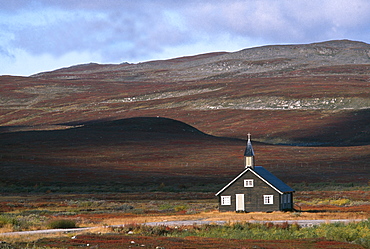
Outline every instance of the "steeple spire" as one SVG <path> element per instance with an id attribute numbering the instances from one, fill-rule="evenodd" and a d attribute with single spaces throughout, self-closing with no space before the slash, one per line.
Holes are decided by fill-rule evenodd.
<path id="1" fill-rule="evenodd" d="M 251 135 L 252 134 L 248 133 L 248 138 L 246 148 L 244 155 L 245 167 L 246 168 L 250 167 L 250 168 L 254 169 L 254 164 L 255 162 L 254 155 L 255 157 L 254 152 L 251 141 Z"/>

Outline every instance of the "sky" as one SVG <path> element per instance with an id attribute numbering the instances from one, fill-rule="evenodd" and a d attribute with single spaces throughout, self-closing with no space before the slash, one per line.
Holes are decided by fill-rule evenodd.
<path id="1" fill-rule="evenodd" d="M 225 51 L 232 52 L 247 48 L 265 45 L 290 44 L 303 44 L 330 40 L 347 39 L 370 43 L 370 0 L 365 0 L 0 0 L 0 75 L 14 75 L 25 76 L 69 66 L 93 62 L 105 64 L 134 63 L 192 55 L 210 52 Z"/>

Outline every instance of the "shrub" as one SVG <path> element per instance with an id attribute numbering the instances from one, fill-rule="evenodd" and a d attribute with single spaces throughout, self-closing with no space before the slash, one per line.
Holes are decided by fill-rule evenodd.
<path id="1" fill-rule="evenodd" d="M 177 205 L 179 206 L 175 206 L 174 209 L 176 212 L 185 211 L 188 207 L 185 205 Z"/>
<path id="2" fill-rule="evenodd" d="M 32 227 L 41 228 L 44 223 L 46 219 L 44 216 L 34 215 L 36 214 L 25 215 L 21 215 L 3 214 L 4 215 L 0 215 L 0 227 L 10 226 L 11 227 L 15 230 L 23 230 L 28 229 Z"/>
<path id="3" fill-rule="evenodd" d="M 174 229 L 164 225 L 159 225 L 161 226 L 141 226 L 138 232 L 139 233 L 142 235 L 147 236 L 166 236 L 172 233 Z"/>
<path id="4" fill-rule="evenodd" d="M 9 224 L 11 225 L 15 225 L 17 224 L 17 220 L 15 218 L 8 215 L 0 215 L 0 228 L 5 226 Z"/>
<path id="5" fill-rule="evenodd" d="M 330 204 L 338 206 L 343 206 L 348 205 L 352 202 L 348 199 L 339 199 L 337 200 L 332 200 L 331 199 Z"/>
<path id="6" fill-rule="evenodd" d="M 365 248 L 370 248 L 370 236 L 366 236 L 366 237 L 359 238 L 355 240 L 354 239 L 354 243 L 358 244 L 364 247 Z"/>
<path id="7" fill-rule="evenodd" d="M 47 226 L 51 229 L 55 229 L 62 228 L 60 229 L 71 228 L 76 228 L 76 222 L 72 220 L 60 219 L 62 220 L 54 220 L 49 222 Z"/>
<path id="8" fill-rule="evenodd" d="M 121 205 L 115 206 L 113 209 L 115 210 L 127 212 L 128 211 L 134 209 L 134 207 L 128 204 L 123 204 Z"/>
<path id="9" fill-rule="evenodd" d="M 171 210 L 172 212 L 173 208 L 173 205 L 169 203 L 165 203 L 161 205 L 160 204 L 159 209 L 163 211 L 167 211 Z"/>

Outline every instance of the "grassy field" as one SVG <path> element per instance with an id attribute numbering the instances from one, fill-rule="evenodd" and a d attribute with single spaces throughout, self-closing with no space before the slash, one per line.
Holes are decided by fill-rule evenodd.
<path id="1" fill-rule="evenodd" d="M 82 227 L 98 227 L 88 233 L 22 236 L 0 237 L 1 240 L 22 248 L 74 248 L 89 244 L 98 248 L 126 248 L 127 246 L 153 248 L 160 246 L 167 248 L 218 248 L 224 246 L 231 248 L 252 248 L 258 246 L 265 248 L 369 248 L 369 238 L 359 232 L 370 228 L 368 223 L 341 225 L 322 225 L 312 230 L 287 225 L 283 226 L 266 225 L 256 226 L 248 225 L 250 221 L 297 220 L 322 219 L 368 219 L 370 215 L 370 192 L 368 187 L 352 187 L 336 186 L 342 190 L 312 191 L 303 190 L 296 193 L 295 201 L 301 208 L 303 212 L 282 212 L 264 213 L 260 212 L 240 214 L 231 212 L 221 213 L 217 212 L 217 201 L 212 193 L 188 192 L 176 193 L 170 192 L 125 193 L 79 194 L 43 194 L 3 195 L 0 199 L 0 231 L 4 232 L 53 228 Z M 149 222 L 170 221 L 174 220 L 196 220 L 217 221 L 222 220 L 227 222 L 227 226 L 197 226 L 183 227 L 176 229 L 169 227 L 150 228 L 138 224 Z M 236 236 L 242 231 L 248 231 L 256 234 L 254 238 Z M 123 227 L 113 227 L 113 225 L 126 225 Z M 325 230 L 326 234 L 320 233 L 320 229 Z M 70 239 L 76 234 L 78 239 Z M 266 234 L 275 234 L 267 238 Z M 340 231 L 341 235 L 334 236 Z"/>

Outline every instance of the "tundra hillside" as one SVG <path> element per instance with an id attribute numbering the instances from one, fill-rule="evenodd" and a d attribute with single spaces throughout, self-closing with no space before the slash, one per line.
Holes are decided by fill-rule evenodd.
<path id="1" fill-rule="evenodd" d="M 177 190 L 192 189 L 214 191 L 241 170 L 244 145 L 247 133 L 251 133 L 255 148 L 257 165 L 261 165 L 287 183 L 299 183 L 330 182 L 367 184 L 369 179 L 370 139 L 369 121 L 370 117 L 370 44 L 359 42 L 342 40 L 302 45 L 266 46 L 230 53 L 222 52 L 135 64 L 124 63 L 117 65 L 85 64 L 42 73 L 28 77 L 0 76 L 0 105 L 0 164 L 2 172 L 0 180 L 4 189 L 10 186 L 17 187 L 94 185 L 115 187 L 119 190 L 136 187 L 140 190 L 157 189 Z"/>

